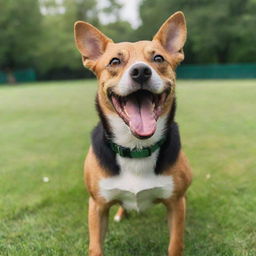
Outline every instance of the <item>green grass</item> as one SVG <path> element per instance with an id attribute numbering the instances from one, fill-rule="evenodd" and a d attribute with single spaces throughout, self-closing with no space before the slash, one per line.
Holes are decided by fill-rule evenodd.
<path id="1" fill-rule="evenodd" d="M 96 88 L 96 81 L 86 81 L 41 83 L 12 87 L 0 86 L 0 255 L 21 256 L 65 255 L 70 256 L 86 255 L 88 239 L 87 230 L 87 194 L 84 189 L 83 180 L 83 162 L 89 143 L 89 135 L 97 120 L 94 108 L 94 96 Z M 186 231 L 186 256 L 256 256 L 256 142 L 256 123 L 255 119 L 256 101 L 256 80 L 224 80 L 195 81 L 177 81 L 178 104 L 177 119 L 180 125 L 183 147 L 190 160 L 194 174 L 194 181 L 188 192 L 188 209 Z M 119 225 L 110 220 L 110 228 L 105 245 L 106 256 L 165 256 L 168 243 L 168 232 L 166 226 L 165 209 L 161 206 L 157 206 L 140 215 L 133 213 Z M 45 176 L 50 178 L 48 183 L 42 182 Z"/>

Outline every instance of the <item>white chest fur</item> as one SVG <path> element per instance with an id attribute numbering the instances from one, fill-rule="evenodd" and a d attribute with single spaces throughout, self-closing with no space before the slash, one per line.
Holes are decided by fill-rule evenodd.
<path id="1" fill-rule="evenodd" d="M 100 193 L 107 201 L 118 200 L 122 202 L 123 206 L 127 209 L 133 209 L 141 212 L 151 206 L 152 202 L 156 199 L 161 199 L 171 197 L 173 190 L 173 180 L 171 176 L 161 175 L 156 175 L 154 171 L 159 150 L 158 150 L 149 157 L 137 159 L 125 158 L 117 155 L 116 160 L 120 167 L 120 174 L 109 178 L 103 179 L 100 182 Z M 115 127 L 114 131 L 119 130 L 119 134 L 124 136 L 118 136 L 119 140 L 119 144 L 122 144 L 132 146 L 132 144 L 137 143 L 136 147 L 145 145 L 140 145 L 138 141 L 133 139 L 129 131 L 125 131 L 126 128 L 121 129 L 122 124 L 121 122 L 119 127 Z M 116 120 L 112 120 L 111 124 L 117 125 Z M 154 140 L 157 141 L 161 138 L 157 136 Z M 161 131 L 155 133 L 161 135 Z M 145 141 L 142 143 L 149 143 L 151 142 Z M 158 130 L 162 128 L 160 122 L 160 126 Z"/>
<path id="2" fill-rule="evenodd" d="M 127 209 L 133 209 L 138 211 L 142 211 L 150 207 L 152 203 L 155 199 L 166 198 L 170 197 L 172 193 L 173 189 L 173 181 L 171 176 L 155 175 L 154 172 L 154 164 L 156 157 L 157 151 L 148 159 L 129 159 L 125 158 L 117 157 L 119 163 L 121 167 L 121 171 L 119 175 L 101 180 L 100 187 L 101 195 L 108 201 L 114 200 L 118 200 L 122 202 L 123 206 Z"/>

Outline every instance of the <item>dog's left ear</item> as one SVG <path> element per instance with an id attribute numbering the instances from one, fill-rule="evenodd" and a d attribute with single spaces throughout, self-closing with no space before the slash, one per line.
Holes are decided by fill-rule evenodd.
<path id="1" fill-rule="evenodd" d="M 184 58 L 183 47 L 185 43 L 187 34 L 186 23 L 184 15 L 181 11 L 179 11 L 170 16 L 161 27 L 156 34 L 153 39 L 154 40 L 158 41 L 169 54 L 173 56 L 176 60 L 178 62 L 182 61 Z"/>

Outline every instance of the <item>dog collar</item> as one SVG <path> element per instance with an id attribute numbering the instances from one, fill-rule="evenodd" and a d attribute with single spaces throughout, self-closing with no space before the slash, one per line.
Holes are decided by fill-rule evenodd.
<path id="1" fill-rule="evenodd" d="M 125 147 L 119 145 L 109 140 L 108 143 L 110 147 L 112 150 L 113 151 L 123 157 L 132 158 L 142 158 L 151 156 L 153 152 L 154 152 L 161 147 L 161 145 L 165 142 L 165 138 L 163 138 L 151 146 L 150 147 L 136 148 L 132 149 Z"/>

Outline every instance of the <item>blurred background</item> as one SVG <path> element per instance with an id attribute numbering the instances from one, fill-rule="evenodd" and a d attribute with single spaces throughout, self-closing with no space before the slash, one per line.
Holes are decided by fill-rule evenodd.
<path id="1" fill-rule="evenodd" d="M 256 158 L 256 127 L 255 123 L 256 93 L 256 0 L 63 0 L 0 0 L 0 256 L 75 256 L 86 255 L 88 240 L 87 225 L 88 195 L 85 191 L 83 181 L 83 162 L 90 143 L 90 132 L 98 121 L 94 101 L 97 88 L 97 83 L 92 74 L 82 66 L 81 57 L 74 44 L 73 25 L 75 21 L 82 20 L 90 22 L 116 41 L 150 40 L 164 21 L 177 10 L 182 10 L 186 16 L 188 28 L 188 40 L 185 47 L 185 60 L 178 69 L 177 95 L 178 103 L 176 119 L 179 124 L 183 148 L 192 166 L 194 179 L 187 196 L 188 200 L 187 223 L 185 231 L 185 256 L 256 256 Z M 165 209 L 159 205 L 142 214 L 131 213 L 130 217 L 119 224 L 110 221 L 110 228 L 105 245 L 105 255 L 166 256 L 168 241 Z M 110 214 L 112 220 L 116 208 Z"/>
<path id="2" fill-rule="evenodd" d="M 125 41 L 150 40 L 164 20 L 177 10 L 182 10 L 185 14 L 188 26 L 188 39 L 185 49 L 186 57 L 184 62 L 178 71 L 178 77 L 183 78 L 256 78 L 256 35 L 255 31 L 256 19 L 256 0 L 217 0 L 213 1 L 201 0 L 174 0 L 170 1 L 162 0 L 62 0 L 0 0 L 0 83 L 7 83 L 11 84 L 30 81 L 87 78 L 92 77 L 91 73 L 82 67 L 80 56 L 74 45 L 73 32 L 73 23 L 78 20 L 84 20 L 96 26 L 116 42 Z"/>

